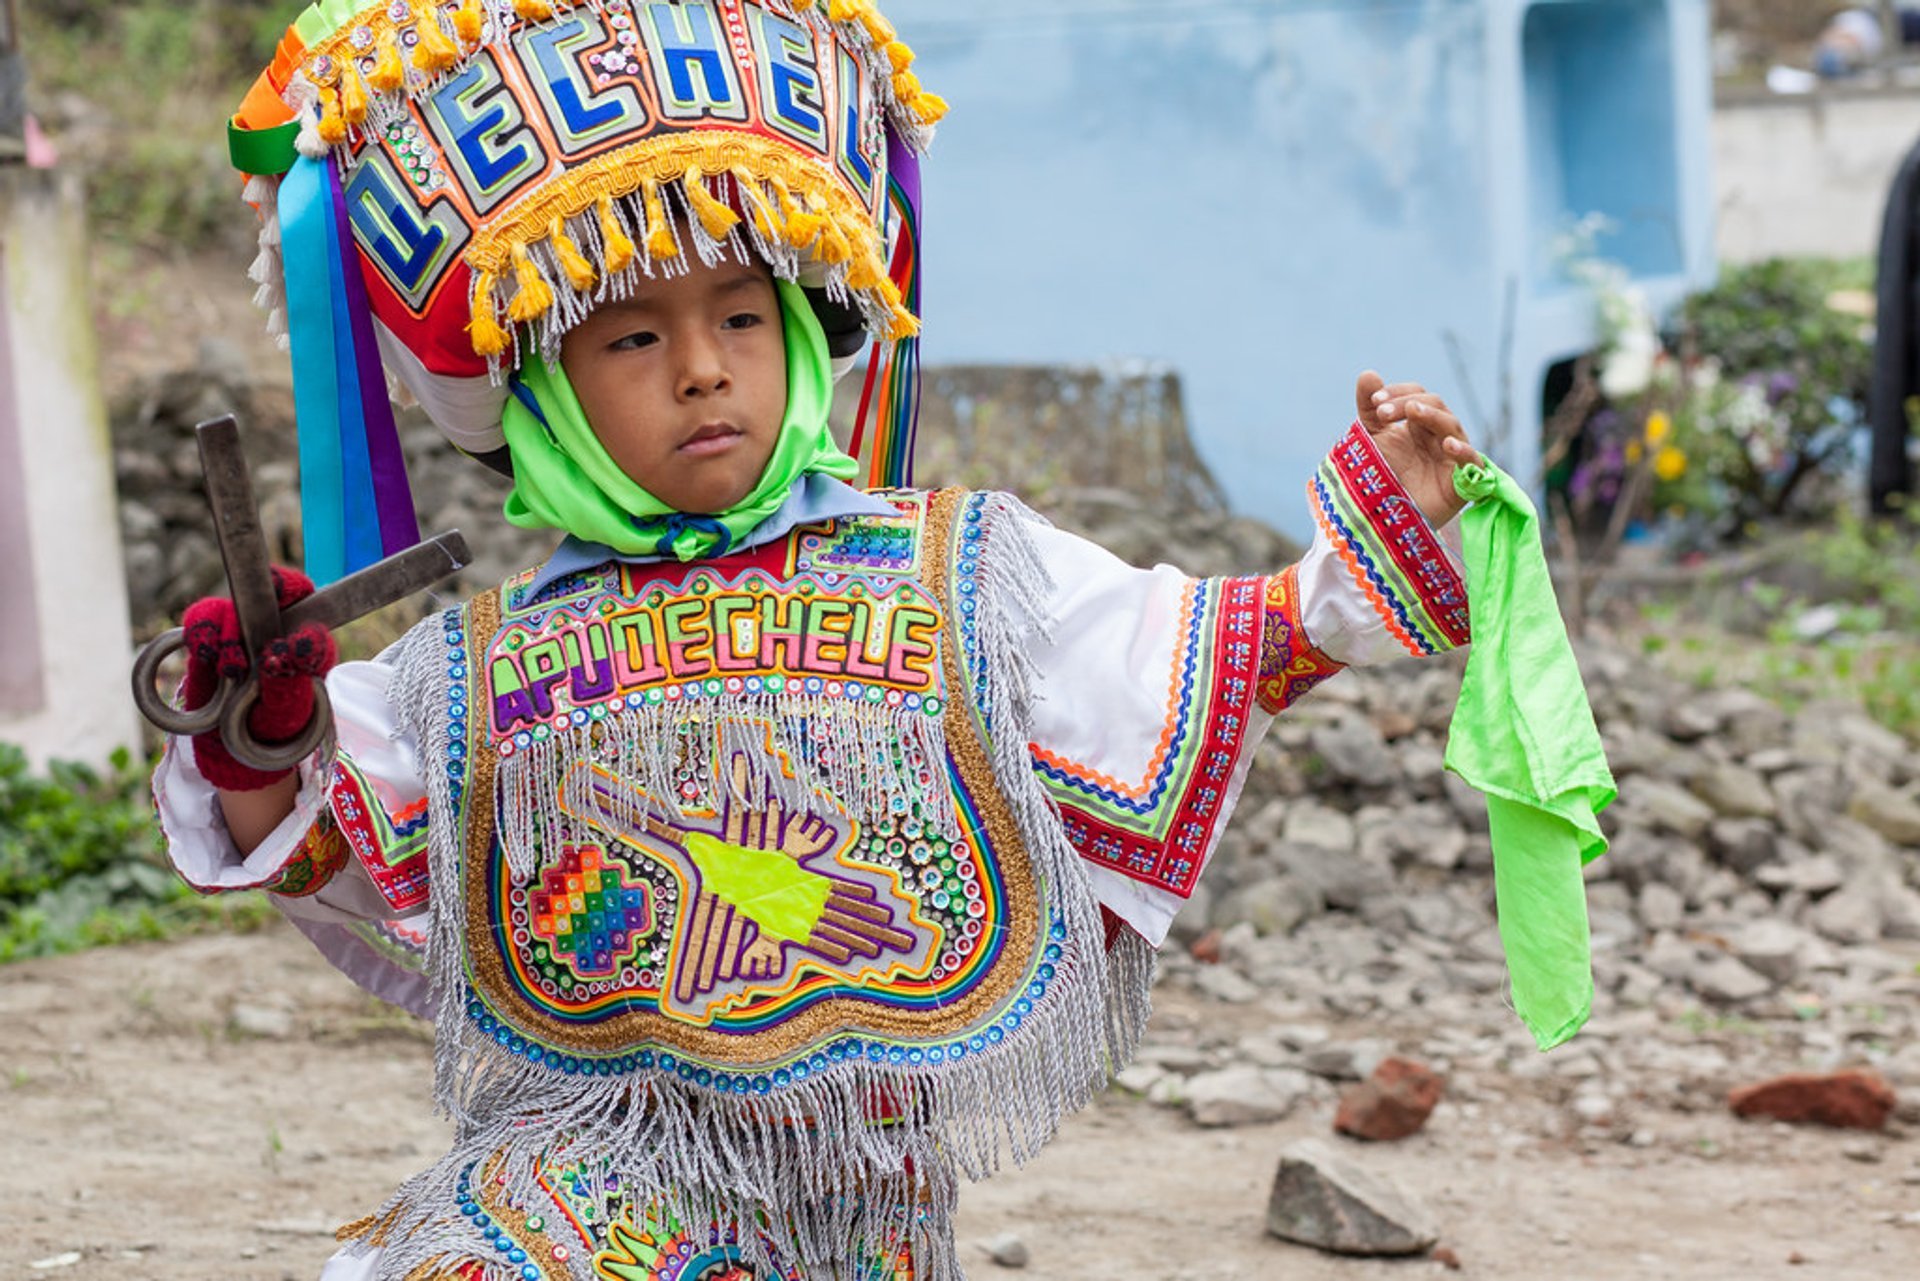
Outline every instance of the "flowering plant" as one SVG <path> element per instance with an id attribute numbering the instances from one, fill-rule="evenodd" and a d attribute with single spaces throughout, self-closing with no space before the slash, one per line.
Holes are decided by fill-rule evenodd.
<path id="1" fill-rule="evenodd" d="M 1664 334 L 1645 298 L 1615 264 L 1589 258 L 1571 260 L 1568 272 L 1595 292 L 1603 343 L 1577 375 L 1548 441 L 1549 476 L 1583 529 L 1604 523 L 1615 532 L 1657 518 L 1670 518 L 1715 541 L 1738 537 L 1760 520 L 1824 515 L 1836 502 L 1835 483 L 1853 455 L 1870 378 L 1871 344 L 1861 317 L 1835 308 L 1817 264 L 1779 260 L 1730 270 L 1715 288 L 1692 298 L 1682 307 L 1676 332 Z"/>

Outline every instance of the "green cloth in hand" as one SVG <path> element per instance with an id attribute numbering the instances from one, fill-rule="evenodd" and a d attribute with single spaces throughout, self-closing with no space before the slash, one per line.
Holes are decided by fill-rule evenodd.
<path id="1" fill-rule="evenodd" d="M 1527 495 L 1509 476 L 1490 464 L 1456 468 L 1455 489 L 1471 505 L 1461 518 L 1472 619 L 1473 645 L 1451 728 L 1445 766 L 1487 796 L 1495 869 L 1497 909 L 1516 1011 L 1544 1051 L 1570 1040 L 1590 1016 L 1593 988 L 1583 866 L 1607 851 L 1597 817 L 1617 796 L 1579 670 L 1564 628 L 1540 541 L 1537 512 Z"/>

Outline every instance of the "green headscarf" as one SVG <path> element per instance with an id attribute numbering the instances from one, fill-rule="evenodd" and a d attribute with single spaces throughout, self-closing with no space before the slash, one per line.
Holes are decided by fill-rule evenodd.
<path id="1" fill-rule="evenodd" d="M 788 381 L 787 405 L 774 451 L 756 487 L 732 509 L 709 516 L 680 514 L 630 478 L 610 457 L 590 426 L 563 368 L 534 356 L 515 372 L 515 395 L 508 400 L 502 422 L 513 465 L 515 485 L 504 506 L 508 522 L 523 528 L 557 529 L 628 555 L 670 554 L 684 562 L 719 554 L 741 540 L 785 502 L 796 479 L 813 472 L 848 481 L 858 473 L 858 464 L 836 445 L 828 425 L 834 379 L 824 331 L 800 287 L 775 280 L 783 322 Z"/>

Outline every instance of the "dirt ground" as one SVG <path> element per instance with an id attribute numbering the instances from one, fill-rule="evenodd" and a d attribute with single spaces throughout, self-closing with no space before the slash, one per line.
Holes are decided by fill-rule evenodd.
<path id="1" fill-rule="evenodd" d="M 283 926 L 259 933 L 124 948 L 0 968 L 0 1278 L 217 1281 L 316 1277 L 336 1224 L 364 1213 L 445 1142 L 429 1106 L 430 1048 L 424 1028 L 363 998 Z M 1537 1078 L 1468 1104 L 1444 1103 L 1426 1132 L 1405 1144 L 1348 1151 L 1434 1209 L 1466 1275 L 1485 1278 L 1898 1278 L 1920 1273 L 1920 1140 L 1899 1137 L 1868 1149 L 1849 1136 L 1738 1122 L 1721 1113 L 1641 1113 L 1649 1146 L 1575 1141 Z M 1351 1281 L 1445 1275 L 1441 1263 L 1340 1260 L 1264 1236 L 1264 1203 L 1279 1148 L 1293 1137 L 1328 1134 L 1330 1105 L 1305 1106 L 1281 1125 L 1202 1131 L 1177 1113 L 1113 1094 L 1079 1117 L 1037 1164 L 967 1191 L 959 1232 L 971 1244 L 1011 1230 L 1031 1248 L 1030 1276 L 1138 1281 L 1275 1278 Z M 1251 1032 L 1266 1016 L 1258 1004 L 1228 1008 L 1169 990 L 1160 1004 L 1163 1026 Z M 980 1250 L 973 1275 L 1002 1274 Z"/>

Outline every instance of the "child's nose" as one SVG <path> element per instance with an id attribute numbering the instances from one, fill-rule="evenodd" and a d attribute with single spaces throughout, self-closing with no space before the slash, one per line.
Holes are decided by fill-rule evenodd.
<path id="1" fill-rule="evenodd" d="M 687 399 L 715 394 L 730 387 L 730 380 L 718 343 L 703 339 L 695 339 L 686 343 L 682 350 L 683 358 L 680 371 L 680 394 Z"/>

